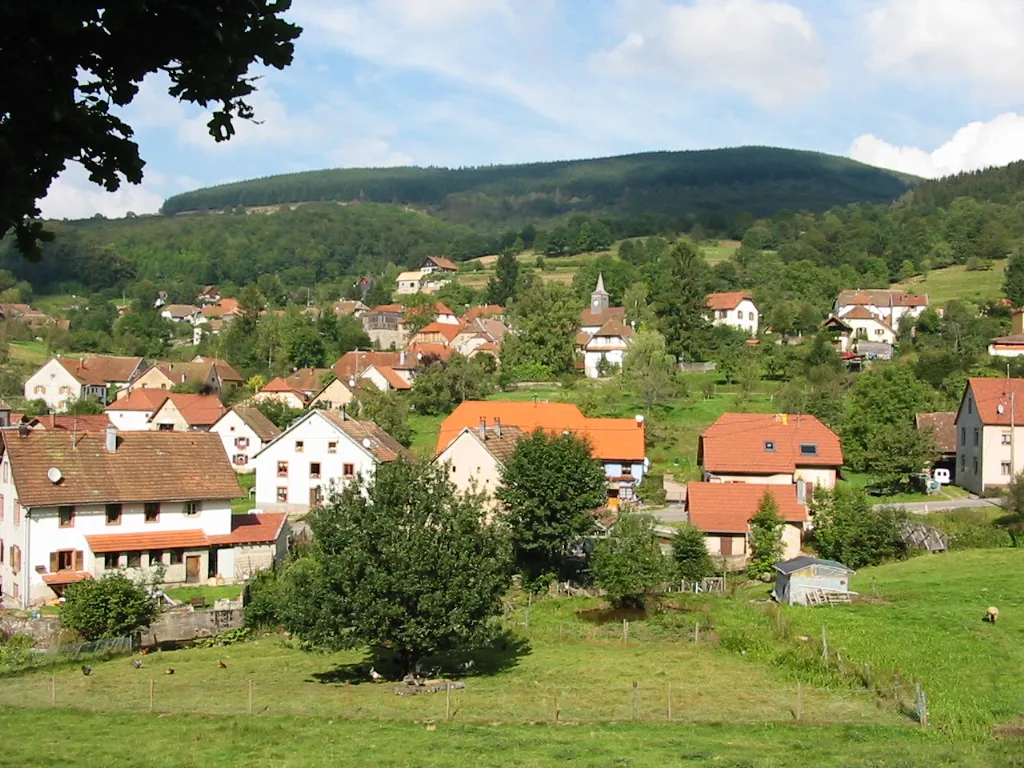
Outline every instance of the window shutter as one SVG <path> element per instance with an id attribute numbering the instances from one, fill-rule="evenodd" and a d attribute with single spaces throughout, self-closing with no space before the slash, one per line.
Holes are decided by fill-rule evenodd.
<path id="1" fill-rule="evenodd" d="M 56 573 L 59 569 L 59 557 L 57 552 L 50 552 L 50 562 L 49 569 L 51 573 Z"/>
<path id="2" fill-rule="evenodd" d="M 74 552 L 74 571 L 83 571 L 83 551 L 79 550 Z"/>

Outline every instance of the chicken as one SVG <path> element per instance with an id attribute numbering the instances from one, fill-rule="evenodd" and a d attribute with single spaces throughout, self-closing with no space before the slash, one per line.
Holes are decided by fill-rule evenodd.
<path id="1" fill-rule="evenodd" d="M 383 676 L 379 673 L 372 667 L 370 668 L 369 674 L 371 678 L 374 682 L 379 682 L 383 680 Z"/>
<path id="2" fill-rule="evenodd" d="M 227 665 L 222 661 L 218 661 L 218 667 L 221 669 L 226 669 Z"/>
<path id="3" fill-rule="evenodd" d="M 92 672 L 92 668 L 89 666 L 83 666 L 82 665 L 81 670 L 84 676 L 90 676 Z"/>
<path id="4" fill-rule="evenodd" d="M 165 674 L 169 675 L 173 675 L 174 673 L 174 669 L 173 667 L 169 667 L 165 669 Z"/>
<path id="5" fill-rule="evenodd" d="M 133 660 L 132 659 L 131 664 L 135 669 L 139 669 L 143 666 L 143 662 L 140 660 Z"/>

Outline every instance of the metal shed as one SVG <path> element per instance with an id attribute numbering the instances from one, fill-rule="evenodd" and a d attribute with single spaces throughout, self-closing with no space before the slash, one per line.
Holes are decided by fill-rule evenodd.
<path id="1" fill-rule="evenodd" d="M 838 562 L 805 556 L 799 556 L 779 563 L 774 566 L 777 574 L 773 597 L 780 603 L 804 605 L 809 604 L 808 593 L 849 594 L 849 577 L 855 571 Z"/>

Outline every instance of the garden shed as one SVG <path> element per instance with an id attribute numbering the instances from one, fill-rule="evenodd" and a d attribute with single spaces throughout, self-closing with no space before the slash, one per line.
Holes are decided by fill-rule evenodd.
<path id="1" fill-rule="evenodd" d="M 773 596 L 780 603 L 803 605 L 814 604 L 809 595 L 849 595 L 849 577 L 855 571 L 838 562 L 805 556 L 800 556 L 778 563 L 774 567 L 777 575 Z"/>

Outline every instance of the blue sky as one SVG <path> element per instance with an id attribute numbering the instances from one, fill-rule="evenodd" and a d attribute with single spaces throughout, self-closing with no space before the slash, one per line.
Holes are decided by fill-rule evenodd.
<path id="1" fill-rule="evenodd" d="M 217 145 L 207 136 L 203 111 L 166 96 L 167 81 L 151 76 L 124 115 L 135 129 L 147 167 L 145 183 L 110 194 L 91 186 L 81 168 L 69 167 L 41 204 L 45 216 L 74 217 L 156 211 L 163 197 L 200 186 L 306 169 L 413 164 L 455 166 L 590 157 L 650 150 L 696 149 L 755 144 L 820 150 L 929 177 L 1024 158 L 1024 0 L 294 0 L 288 16 L 304 27 L 291 68 L 263 71 L 260 90 L 252 99 L 260 124 L 243 124 L 233 141 Z"/>

